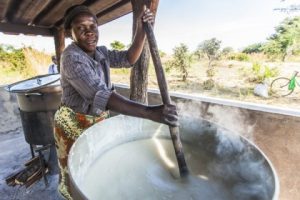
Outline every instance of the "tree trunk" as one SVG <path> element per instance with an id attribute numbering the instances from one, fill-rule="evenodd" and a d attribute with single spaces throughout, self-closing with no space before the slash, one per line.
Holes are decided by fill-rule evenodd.
<path id="1" fill-rule="evenodd" d="M 284 53 L 281 60 L 282 62 L 286 62 L 285 61 L 287 55 L 288 54 Z"/>
<path id="2" fill-rule="evenodd" d="M 147 104 L 147 97 L 148 75 L 148 70 L 150 54 L 147 38 L 141 55 L 139 59 L 134 66 L 131 71 L 130 80 L 130 99 L 138 102 Z M 143 11 L 143 6 L 146 5 L 154 14 L 155 16 L 159 0 L 131 0 L 133 12 L 133 36 L 134 38 L 137 22 L 137 15 L 142 9 Z"/>
<path id="3" fill-rule="evenodd" d="M 187 70 L 184 70 L 183 73 L 182 81 L 186 82 L 185 81 L 187 80 L 188 74 Z"/>

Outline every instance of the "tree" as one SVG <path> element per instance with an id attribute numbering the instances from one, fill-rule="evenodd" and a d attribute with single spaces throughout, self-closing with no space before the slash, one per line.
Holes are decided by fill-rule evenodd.
<path id="1" fill-rule="evenodd" d="M 299 12 L 300 10 L 300 4 L 293 4 L 291 5 L 290 5 L 286 7 L 275 8 L 274 10 L 275 10 L 288 13 L 295 12 Z M 285 2 L 287 0 L 281 0 L 281 2 Z"/>
<path id="2" fill-rule="evenodd" d="M 111 48 L 114 50 L 124 50 L 125 48 L 125 44 L 124 44 L 121 42 L 116 40 L 111 43 L 110 44 Z"/>
<path id="3" fill-rule="evenodd" d="M 169 63 L 170 67 L 173 67 L 177 69 L 181 72 L 183 82 L 184 80 L 185 82 L 188 76 L 188 68 L 192 67 L 191 66 L 192 56 L 189 54 L 187 45 L 186 45 L 182 43 L 181 44 L 173 49 L 173 58 Z"/>
<path id="4" fill-rule="evenodd" d="M 195 55 L 198 60 L 200 60 L 205 57 L 203 52 L 197 48 L 194 52 L 193 54 Z"/>
<path id="5" fill-rule="evenodd" d="M 275 28 L 276 33 L 269 37 L 267 43 L 263 46 L 263 50 L 265 54 L 280 56 L 283 62 L 284 61 L 285 61 L 287 55 L 291 54 L 292 52 L 296 50 L 296 48 L 299 48 L 300 38 L 300 16 L 299 16 L 292 18 L 288 18 L 281 22 L 280 25 Z"/>
<path id="6" fill-rule="evenodd" d="M 263 48 L 263 44 L 261 43 L 256 43 L 251 45 L 250 45 L 243 49 L 242 52 L 243 53 L 249 54 L 256 53 L 261 53 L 263 51 L 262 46 Z"/>
<path id="7" fill-rule="evenodd" d="M 203 52 L 208 58 L 209 60 L 209 68 L 211 65 L 212 61 L 216 59 L 218 55 L 221 43 L 221 41 L 216 39 L 217 38 L 211 38 L 213 39 L 206 40 L 199 44 L 197 51 Z"/>
<path id="8" fill-rule="evenodd" d="M 223 48 L 223 49 L 221 53 L 223 56 L 228 57 L 228 55 L 234 52 L 234 49 L 231 47 L 227 47 Z"/>
<path id="9" fill-rule="evenodd" d="M 231 47 L 225 47 L 224 49 L 223 47 L 222 53 L 224 54 L 228 54 L 234 52 L 234 49 Z"/>

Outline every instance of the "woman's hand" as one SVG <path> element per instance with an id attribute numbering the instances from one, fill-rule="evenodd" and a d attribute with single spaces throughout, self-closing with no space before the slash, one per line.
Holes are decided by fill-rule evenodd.
<path id="1" fill-rule="evenodd" d="M 144 13 L 142 17 L 142 21 L 145 23 L 149 22 L 151 24 L 155 23 L 154 22 L 154 14 L 150 11 L 151 10 L 147 8 L 144 12 Z"/>
<path id="2" fill-rule="evenodd" d="M 150 119 L 157 122 L 163 123 L 167 125 L 174 126 L 179 126 L 177 109 L 175 105 L 170 104 L 168 105 L 162 105 L 152 106 L 148 106 L 150 113 L 149 119 Z"/>

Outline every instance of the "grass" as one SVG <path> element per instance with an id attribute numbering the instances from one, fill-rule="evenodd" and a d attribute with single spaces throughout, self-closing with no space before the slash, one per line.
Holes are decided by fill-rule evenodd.
<path id="1" fill-rule="evenodd" d="M 24 79 L 23 74 L 22 76 L 19 72 L 15 71 L 11 71 L 7 70 L 4 68 L 0 68 L 0 72 L 1 76 L 0 81 L 0 85 L 5 85 L 7 84 L 16 82 Z M 5 65 L 2 63 L 0 63 L 0 65 Z"/>

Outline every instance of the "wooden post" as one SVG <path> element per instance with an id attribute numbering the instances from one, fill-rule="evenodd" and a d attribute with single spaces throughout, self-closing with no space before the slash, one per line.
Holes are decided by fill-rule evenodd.
<path id="1" fill-rule="evenodd" d="M 54 40 L 56 56 L 57 60 L 58 70 L 60 73 L 60 58 L 63 51 L 65 47 L 65 38 L 64 29 L 62 28 L 55 28 L 54 31 Z"/>
<path id="2" fill-rule="evenodd" d="M 138 102 L 147 104 L 148 100 L 147 101 L 148 74 L 148 70 L 150 54 L 149 49 L 148 43 L 147 38 L 141 55 L 139 59 L 136 63 L 134 67 L 132 68 L 130 78 L 130 99 Z M 141 12 L 143 10 L 143 6 L 146 5 L 154 14 L 155 16 L 159 0 L 131 0 L 133 12 L 133 37 L 134 37 L 137 24 L 137 14 Z"/>

